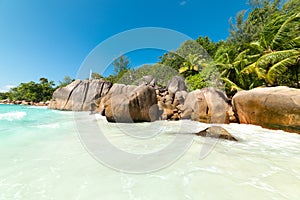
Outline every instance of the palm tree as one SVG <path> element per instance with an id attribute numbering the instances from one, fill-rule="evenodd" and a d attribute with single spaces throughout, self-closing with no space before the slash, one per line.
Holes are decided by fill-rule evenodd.
<path id="1" fill-rule="evenodd" d="M 260 84 L 257 79 L 250 75 L 245 73 L 242 73 L 242 70 L 248 65 L 254 62 L 259 56 L 259 54 L 248 55 L 251 50 L 247 49 L 238 54 L 232 61 L 229 56 L 228 53 L 222 53 L 219 57 L 215 59 L 217 67 L 220 69 L 222 79 L 229 90 L 229 91 L 233 91 L 235 90 L 239 91 L 245 89 L 250 89 Z M 228 51 L 225 48 L 224 52 Z"/>
<path id="2" fill-rule="evenodd" d="M 254 62 L 250 64 L 242 70 L 242 73 L 255 73 L 259 79 L 263 79 L 268 85 L 274 85 L 278 80 L 283 73 L 290 69 L 291 70 L 295 68 L 297 70 L 293 70 L 298 80 L 298 71 L 299 65 L 297 64 L 297 60 L 300 55 L 300 13 L 296 13 L 291 15 L 281 15 L 277 17 L 268 24 L 265 27 L 259 42 L 255 42 L 251 43 L 251 46 L 256 48 L 261 54 L 259 58 Z"/>
<path id="3" fill-rule="evenodd" d="M 190 76 L 188 75 L 193 75 L 197 73 L 204 67 L 208 65 L 207 60 L 208 59 L 203 58 L 203 56 L 202 55 L 194 54 L 188 54 L 185 59 L 185 60 L 182 65 L 183 66 L 179 69 L 179 73 L 184 74 Z"/>

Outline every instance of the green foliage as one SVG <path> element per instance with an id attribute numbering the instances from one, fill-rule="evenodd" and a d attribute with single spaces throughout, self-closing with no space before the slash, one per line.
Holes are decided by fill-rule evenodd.
<path id="1" fill-rule="evenodd" d="M 151 75 L 155 78 L 157 79 L 157 84 L 161 86 L 166 87 L 167 83 L 167 81 L 171 79 L 174 76 L 179 75 L 178 71 L 175 70 L 167 66 L 160 64 L 155 64 L 153 65 L 144 65 L 141 67 L 135 70 L 133 69 L 129 70 L 119 79 L 118 83 L 120 83 L 130 85 L 138 85 L 142 83 L 143 81 L 143 76 Z"/>
<path id="2" fill-rule="evenodd" d="M 161 61 L 158 63 L 172 68 L 175 70 L 179 70 L 182 66 L 182 65 L 184 62 L 184 58 L 179 55 L 175 52 L 170 52 L 166 53 L 162 56 L 160 57 Z"/>
<path id="3" fill-rule="evenodd" d="M 241 52 L 246 49 L 248 43 L 258 40 L 265 24 L 277 14 L 279 10 L 280 4 L 280 0 L 249 0 L 248 3 L 252 8 L 252 11 L 248 15 L 246 19 L 244 20 L 247 11 L 240 11 L 236 16 L 235 21 L 235 25 L 232 21 L 230 18 L 230 36 L 228 39 L 229 42 L 235 43 Z"/>
<path id="4" fill-rule="evenodd" d="M 3 100 L 8 99 L 9 93 L 7 92 L 0 92 L 0 100 Z"/>
<path id="5" fill-rule="evenodd" d="M 175 76 L 179 75 L 178 71 L 174 70 L 171 68 L 170 67 L 159 64 L 154 64 L 156 65 L 152 65 L 147 75 L 151 75 L 157 79 L 157 84 L 163 87 L 165 87 L 167 86 L 167 82 L 174 76 Z"/>
<path id="6" fill-rule="evenodd" d="M 154 65 L 145 65 L 137 69 L 130 69 L 129 60 L 126 56 L 120 56 L 114 60 L 113 64 L 114 68 L 114 74 L 105 78 L 97 73 L 92 73 L 92 79 L 103 79 L 112 83 L 137 84 L 141 83 L 144 75 L 151 75 L 157 79 L 159 85 L 166 86 L 168 80 L 179 73 L 185 77 L 190 90 L 199 89 L 210 86 L 215 87 L 222 88 L 224 82 L 226 91 L 231 97 L 236 91 L 251 89 L 262 85 L 266 86 L 285 85 L 292 87 L 299 87 L 300 65 L 300 0 L 248 0 L 251 9 L 237 13 L 235 19 L 230 19 L 230 27 L 229 36 L 226 41 L 213 42 L 206 36 L 184 42 L 176 51 L 168 52 L 160 57 L 160 62 Z M 50 99 L 54 90 L 54 85 L 52 81 L 49 82 L 46 78 L 41 78 L 39 84 L 32 81 L 28 83 L 22 83 L 17 87 L 13 88 L 7 93 L 0 93 L 0 99 L 4 99 L 9 98 L 13 100 L 41 101 L 45 101 Z M 63 81 L 60 81 L 60 87 L 67 85 L 73 81 L 69 76 L 66 76 Z"/>
<path id="7" fill-rule="evenodd" d="M 100 80 L 104 78 L 101 74 L 94 72 L 92 72 L 91 76 L 92 80 Z"/>
<path id="8" fill-rule="evenodd" d="M 119 83 L 119 81 L 130 69 L 129 63 L 130 63 L 129 59 L 125 56 L 121 55 L 119 57 L 115 59 L 113 63 L 114 69 L 114 74 L 108 77 L 104 79 L 113 83 Z"/>
<path id="9" fill-rule="evenodd" d="M 187 81 L 190 85 L 190 90 L 207 86 L 222 87 L 221 79 L 224 83 L 226 92 L 231 96 L 237 91 L 251 89 L 263 85 L 267 86 L 284 85 L 292 87 L 299 87 L 300 57 L 300 0 L 289 0 L 285 1 L 277 0 L 248 0 L 251 9 L 247 11 L 240 11 L 236 16 L 234 22 L 230 18 L 230 35 L 227 40 L 214 43 L 207 37 L 200 37 L 195 41 L 188 41 L 182 44 L 179 49 L 174 52 L 166 53 L 161 59 L 161 64 L 167 64 L 185 76 Z"/>
<path id="10" fill-rule="evenodd" d="M 284 14 L 290 14 L 299 13 L 300 11 L 300 0 L 289 0 L 287 1 L 286 1 L 282 8 L 281 13 Z"/>
<path id="11" fill-rule="evenodd" d="M 122 56 L 122 55 L 120 56 L 114 60 L 113 64 L 114 68 L 114 75 L 116 76 L 125 71 L 129 70 L 129 62 L 130 62 L 128 58 L 126 56 Z"/>
<path id="12" fill-rule="evenodd" d="M 197 54 L 188 54 L 185 59 L 185 60 L 182 65 L 183 66 L 179 69 L 179 73 L 184 74 L 185 77 L 198 73 L 201 68 L 202 68 L 202 64 L 205 64 L 205 60 L 201 58 L 202 57 Z"/>
<path id="13" fill-rule="evenodd" d="M 209 86 L 209 85 L 205 80 L 203 77 L 203 75 L 199 73 L 196 74 L 191 76 L 190 76 L 186 79 L 187 87 L 188 85 L 188 90 L 193 91 L 191 90 L 201 89 Z"/>
<path id="14" fill-rule="evenodd" d="M 198 55 L 203 57 L 207 57 L 208 56 L 206 50 L 199 44 L 195 41 L 193 40 L 189 40 L 185 42 L 178 48 L 175 53 L 180 56 L 180 57 L 185 58 L 189 55 L 191 54 L 194 55 Z"/>
<path id="15" fill-rule="evenodd" d="M 136 74 L 135 70 L 134 69 L 130 69 L 122 72 L 117 76 L 113 76 L 111 75 L 107 78 L 105 79 L 107 80 L 114 83 L 114 82 L 116 83 L 129 85 L 133 85 L 135 84 Z"/>
<path id="16" fill-rule="evenodd" d="M 71 79 L 70 76 L 65 76 L 63 80 L 61 81 L 59 81 L 59 86 L 57 87 L 64 87 L 68 85 L 74 81 L 74 79 Z"/>
<path id="17" fill-rule="evenodd" d="M 21 100 L 37 102 L 50 100 L 55 89 L 54 87 L 54 83 L 53 81 L 49 81 L 45 78 L 40 78 L 40 83 L 36 83 L 32 81 L 27 83 L 22 83 L 18 86 L 11 89 L 9 92 L 8 98 L 12 100 Z"/>
<path id="18" fill-rule="evenodd" d="M 206 51 L 211 58 L 213 58 L 215 55 L 220 45 L 221 46 L 224 42 L 225 41 L 221 41 L 216 43 L 212 42 L 208 36 L 202 37 L 201 36 L 197 38 L 196 41 L 205 51 L 206 49 Z"/>
<path id="19" fill-rule="evenodd" d="M 272 20 L 266 24 L 262 33 L 259 41 L 254 43 L 260 54 L 256 61 L 250 64 L 243 69 L 243 72 L 248 73 L 255 73 L 259 79 L 263 79 L 266 85 L 283 85 L 294 86 L 294 83 L 298 83 L 298 64 L 297 60 L 300 56 L 300 13 L 294 14 L 288 14 L 280 15 Z M 294 79 L 294 81 L 286 81 L 282 79 L 283 75 L 286 79 L 290 80 Z M 288 72 L 288 74 L 284 73 Z"/>
<path id="20" fill-rule="evenodd" d="M 273 1 L 267 0 L 253 0 L 249 2 L 253 9 L 244 21 L 244 12 L 238 14 L 235 26 L 232 25 L 231 34 L 226 43 L 218 49 L 215 56 L 215 60 L 222 73 L 222 77 L 227 87 L 226 88 L 228 92 L 235 90 L 249 89 L 263 85 L 269 86 L 280 85 L 286 85 L 292 87 L 299 86 L 298 80 L 299 74 L 299 65 L 297 61 L 300 56 L 300 17 L 299 13 L 300 9 L 300 0 L 292 0 L 288 1 L 280 8 L 281 2 L 278 0 Z"/>

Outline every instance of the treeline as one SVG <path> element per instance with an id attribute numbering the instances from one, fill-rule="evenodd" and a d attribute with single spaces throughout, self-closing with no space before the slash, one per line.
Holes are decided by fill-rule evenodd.
<path id="1" fill-rule="evenodd" d="M 118 58 L 114 59 L 113 65 L 114 69 L 113 73 L 107 77 L 104 77 L 98 73 L 94 72 L 91 75 L 91 79 L 100 79 L 114 83 L 119 83 L 129 85 L 138 85 L 142 83 L 143 81 L 143 77 L 149 75 L 151 75 L 157 79 L 157 82 L 159 86 L 165 87 L 167 83 L 167 81 L 171 79 L 171 78 L 176 75 L 180 75 L 178 71 L 172 68 L 165 65 L 163 65 L 159 63 L 152 65 L 144 65 L 136 69 L 130 67 L 130 61 L 127 56 L 121 55 Z"/>
<path id="2" fill-rule="evenodd" d="M 211 86 L 220 88 L 225 90 L 229 96 L 240 90 L 246 90 L 261 86 L 277 86 L 281 85 L 299 88 L 300 64 L 300 0 L 290 0 L 282 2 L 281 0 L 249 0 L 248 3 L 250 7 L 250 11 L 240 11 L 236 16 L 234 20 L 230 19 L 230 36 L 224 41 L 212 42 L 208 36 L 184 42 L 176 51 L 166 53 L 160 57 L 160 62 L 152 66 L 146 65 L 136 69 L 129 69 L 129 61 L 125 56 L 121 56 L 114 61 L 115 73 L 106 78 L 100 77 L 106 80 L 116 83 L 137 84 L 143 76 L 150 74 L 157 78 L 160 85 L 165 86 L 167 80 L 174 75 L 179 74 L 185 77 L 190 90 Z"/>
<path id="3" fill-rule="evenodd" d="M 28 102 L 39 102 L 43 101 L 44 102 L 50 100 L 52 97 L 53 92 L 59 87 L 61 87 L 65 86 L 69 84 L 73 81 L 69 76 L 66 76 L 63 81 L 60 81 L 58 86 L 55 86 L 54 82 L 50 81 L 46 78 L 40 78 L 39 82 L 29 81 L 31 82 L 26 83 L 22 83 L 18 86 L 10 89 L 8 92 L 4 92 L 0 93 L 0 100 L 3 100 L 8 99 L 12 101 L 19 101 L 24 100 Z"/>
<path id="4" fill-rule="evenodd" d="M 274 86 L 283 85 L 291 87 L 299 87 L 300 57 L 300 0 L 290 0 L 283 2 L 279 0 L 249 0 L 249 4 L 251 8 L 250 12 L 246 15 L 247 11 L 242 11 L 238 13 L 234 21 L 230 19 L 230 35 L 226 41 L 212 42 L 207 36 L 201 37 L 194 41 L 188 41 L 181 45 L 179 49 L 174 52 L 169 52 L 163 55 L 160 63 L 175 69 L 184 76 L 190 85 L 190 89 L 195 89 L 205 87 L 211 85 L 219 87 L 223 86 L 227 93 L 231 95 L 237 91 L 251 89 L 260 86 Z"/>
<path id="5" fill-rule="evenodd" d="M 236 16 L 234 20 L 230 19 L 230 36 L 224 41 L 214 42 L 207 36 L 184 42 L 175 52 L 168 52 L 161 56 L 159 63 L 152 65 L 145 65 L 137 69 L 132 69 L 128 58 L 122 55 L 113 62 L 114 70 L 113 74 L 107 77 L 102 76 L 96 72 L 92 73 L 92 79 L 102 79 L 113 83 L 136 84 L 140 84 L 143 80 L 143 76 L 150 75 L 156 77 L 160 86 L 166 86 L 168 80 L 175 75 L 180 75 L 185 77 L 189 90 L 202 89 L 200 88 L 211 86 L 225 90 L 228 95 L 231 96 L 240 90 L 246 90 L 261 86 L 277 86 L 281 85 L 300 88 L 299 78 L 300 74 L 300 0 L 289 0 L 285 1 L 277 0 L 249 0 L 248 3 L 250 7 L 249 11 L 240 11 Z M 39 83 L 32 82 L 26 83 L 22 83 L 17 87 L 12 89 L 7 93 L 0 93 L 0 99 L 23 100 L 38 102 L 51 99 L 52 94 L 55 89 L 66 85 L 72 82 L 71 77 L 65 77 L 64 81 L 60 82 L 60 86 L 55 86 L 53 82 L 46 79 L 41 79 Z"/>

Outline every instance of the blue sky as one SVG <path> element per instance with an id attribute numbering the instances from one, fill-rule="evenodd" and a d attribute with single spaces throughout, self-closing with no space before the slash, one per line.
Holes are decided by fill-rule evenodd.
<path id="1" fill-rule="evenodd" d="M 175 30 L 195 39 L 199 36 L 208 36 L 214 41 L 227 38 L 229 25 L 228 21 L 230 17 L 234 17 L 239 10 L 249 9 L 245 0 L 213 0 L 209 1 L 195 0 L 100 0 L 96 1 L 78 0 L 42 0 L 0 0 L 0 91 L 6 91 L 9 87 L 17 85 L 21 82 L 38 81 L 40 77 L 45 77 L 56 82 L 63 79 L 66 74 L 75 79 L 78 70 L 87 55 L 101 42 L 114 35 L 127 30 L 144 27 L 160 27 Z M 130 57 L 132 68 L 143 64 L 157 62 L 161 51 L 148 51 L 133 53 Z"/>

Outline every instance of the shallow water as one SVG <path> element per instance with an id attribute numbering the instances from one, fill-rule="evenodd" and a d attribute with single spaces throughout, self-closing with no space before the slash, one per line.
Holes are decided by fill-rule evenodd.
<path id="1" fill-rule="evenodd" d="M 74 120 L 74 113 L 49 110 L 45 108 L 24 106 L 0 105 L 0 200 L 13 200 L 17 199 L 28 200 L 46 200 L 74 199 L 78 200 L 97 199 L 223 199 L 299 199 L 300 193 L 300 135 L 281 131 L 268 130 L 257 126 L 232 124 L 222 126 L 235 136 L 239 142 L 193 137 L 193 142 L 182 156 L 166 168 L 150 173 L 134 174 L 122 173 L 101 164 L 91 155 L 83 144 L 78 133 L 78 123 L 84 123 L 91 122 L 99 125 L 108 141 L 124 151 L 139 154 L 145 154 L 158 151 L 174 141 L 175 133 L 183 132 L 187 134 L 201 130 L 209 125 L 190 121 L 178 122 L 167 122 L 163 121 L 130 125 L 126 124 L 109 124 L 100 116 L 92 116 L 87 113 L 76 113 L 76 120 Z M 212 148 L 205 157 L 200 152 L 211 144 Z M 179 149 L 171 149 L 169 153 L 175 152 Z M 146 135 L 155 133 L 151 138 Z M 154 163 L 144 163 L 149 166 Z"/>

